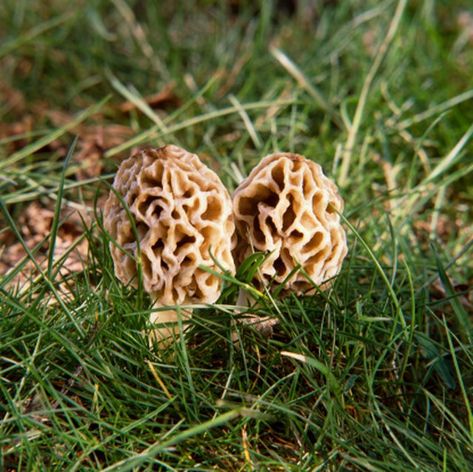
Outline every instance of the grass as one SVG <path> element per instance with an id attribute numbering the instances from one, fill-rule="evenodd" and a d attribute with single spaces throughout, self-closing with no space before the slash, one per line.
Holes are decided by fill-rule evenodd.
<path id="1" fill-rule="evenodd" d="M 161 2 L 92 1 L 76 7 L 57 1 L 6 0 L 0 4 L 0 61 L 2 84 L 22 94 L 23 106 L 6 99 L 0 103 L 0 118 L 4 127 L 31 115 L 34 125 L 0 138 L 1 238 L 25 246 L 24 255 L 0 281 L 0 470 L 376 470 L 468 471 L 473 463 L 472 224 L 473 215 L 472 148 L 473 51 L 465 20 L 469 2 L 399 1 L 299 2 L 263 2 L 259 7 L 243 0 L 222 6 L 217 2 L 196 0 L 162 7 Z M 146 293 L 122 286 L 115 278 L 106 235 L 101 226 L 100 201 L 118 164 L 136 145 L 174 143 L 199 153 L 232 190 L 264 154 L 277 150 L 296 151 L 317 160 L 340 186 L 346 203 L 344 215 L 350 253 L 331 289 L 311 297 L 263 296 L 252 312 L 279 318 L 271 339 L 234 321 L 241 316 L 235 306 L 239 286 L 259 260 L 250 261 L 228 285 L 217 304 L 197 310 L 188 330 L 165 352 L 152 352 L 143 333 L 151 308 Z M 77 171 L 88 163 L 78 159 L 84 135 L 71 147 L 74 136 L 89 126 L 109 127 L 118 123 L 130 129 L 130 135 L 102 151 L 102 173 L 79 180 Z M 89 241 L 82 270 L 66 270 L 68 251 L 55 257 L 55 238 L 68 224 L 62 209 L 80 209 L 84 215 L 78 242 Z M 31 243 L 22 216 L 33 201 L 53 212 L 50 232 Z M 143 98 L 162 89 L 174 81 L 174 103 L 158 111 Z M 57 125 L 49 111 L 68 112 L 69 119 Z M 135 105 L 129 114 L 118 111 L 124 99 Z M 33 260 L 38 270 L 26 276 Z M 240 344 L 231 340 L 236 328 Z M 68 148 L 72 159 L 64 166 Z"/>

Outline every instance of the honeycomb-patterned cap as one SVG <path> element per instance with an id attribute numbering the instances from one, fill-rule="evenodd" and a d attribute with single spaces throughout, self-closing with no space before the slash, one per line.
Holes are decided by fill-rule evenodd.
<path id="1" fill-rule="evenodd" d="M 340 214 L 343 209 L 343 202 L 334 183 L 325 176 L 320 166 L 300 155 L 289 153 L 277 153 L 264 158 L 236 190 L 233 197 L 233 206 L 238 238 L 238 243 L 234 253 L 236 262 L 240 263 L 254 251 L 268 252 L 268 256 L 260 268 L 257 281 L 267 283 L 272 280 L 281 284 L 299 263 L 315 283 L 320 285 L 338 273 L 347 251 L 346 235 L 340 221 Z M 301 272 L 297 272 L 289 281 L 286 288 L 300 294 L 313 288 Z"/>
<path id="2" fill-rule="evenodd" d="M 232 254 L 232 243 L 234 231 L 231 198 L 217 175 L 203 164 L 197 156 L 173 145 L 169 145 L 156 149 L 148 149 L 136 153 L 121 163 L 113 184 L 114 189 L 122 198 L 128 208 L 137 230 L 138 241 L 134 234 L 133 227 L 125 207 L 112 190 L 104 207 L 104 226 L 114 240 L 110 246 L 116 274 L 123 283 L 137 285 L 137 266 L 138 242 L 141 251 L 141 262 L 144 288 L 159 305 L 191 303 L 213 303 L 221 292 L 222 281 L 219 277 L 204 270 L 198 266 L 206 266 L 220 273 L 215 261 L 234 274 L 235 269 Z"/>

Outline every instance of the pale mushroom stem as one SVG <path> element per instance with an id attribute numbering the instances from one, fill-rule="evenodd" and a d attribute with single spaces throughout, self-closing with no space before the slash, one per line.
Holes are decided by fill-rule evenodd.
<path id="1" fill-rule="evenodd" d="M 257 315 L 253 314 L 247 314 L 247 317 L 239 319 L 239 321 L 245 324 L 253 325 L 257 330 L 261 332 L 264 336 L 271 337 L 273 332 L 273 328 L 278 322 L 277 318 L 267 317 L 261 317 Z M 249 292 L 243 288 L 240 288 L 238 297 L 237 301 L 238 311 L 240 314 L 243 310 L 240 307 L 248 307 L 252 304 L 253 298 Z"/>
<path id="2" fill-rule="evenodd" d="M 182 321 L 188 320 L 192 315 L 192 309 L 182 310 L 165 310 L 152 312 L 149 321 L 154 326 L 150 333 L 150 342 L 151 346 L 155 341 L 161 346 L 166 346 L 172 343 L 175 338 L 179 335 L 179 324 L 178 326 L 179 317 L 181 317 Z M 169 324 L 173 324 L 174 325 L 160 327 L 159 325 Z M 184 326 L 184 332 L 188 327 Z"/>

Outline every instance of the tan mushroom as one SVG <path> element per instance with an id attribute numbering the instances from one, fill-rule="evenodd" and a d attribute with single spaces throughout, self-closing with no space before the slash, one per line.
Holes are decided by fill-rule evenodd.
<path id="1" fill-rule="evenodd" d="M 238 244 L 234 252 L 238 264 L 254 251 L 267 252 L 268 256 L 260 267 L 256 284 L 265 285 L 271 282 L 282 283 L 299 264 L 314 283 L 323 288 L 327 287 L 327 281 L 339 272 L 342 262 L 347 253 L 346 234 L 341 224 L 340 215 L 343 209 L 343 202 L 334 183 L 325 176 L 320 166 L 300 155 L 289 153 L 278 153 L 265 157 L 236 190 L 233 197 L 233 206 L 238 238 Z M 286 284 L 286 290 L 297 294 L 310 293 L 314 288 L 301 271 L 294 274 Z"/>
<path id="2" fill-rule="evenodd" d="M 137 257 L 141 253 L 142 278 L 144 290 L 148 292 L 157 307 L 175 305 L 216 302 L 222 287 L 221 278 L 200 268 L 204 266 L 220 273 L 219 265 L 234 274 L 235 269 L 232 254 L 232 239 L 235 230 L 230 196 L 217 175 L 203 164 L 197 156 L 176 146 L 169 145 L 156 149 L 147 149 L 134 154 L 120 165 L 113 184 L 115 191 L 111 191 L 104 209 L 104 225 L 112 238 L 111 249 L 116 275 L 122 282 L 136 287 L 138 282 Z M 175 310 L 154 311 L 150 321 L 157 324 L 177 321 L 178 315 Z M 161 340 L 175 333 L 175 329 L 160 327 L 151 333 L 156 339 Z M 129 217 L 133 219 L 138 237 L 138 242 Z M 126 206 L 120 201 L 115 192 L 121 196 Z M 190 316 L 189 311 L 184 311 L 185 316 Z"/>

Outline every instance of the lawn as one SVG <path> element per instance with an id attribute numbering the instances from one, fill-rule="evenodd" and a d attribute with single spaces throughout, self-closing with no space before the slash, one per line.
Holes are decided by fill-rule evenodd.
<path id="1" fill-rule="evenodd" d="M 280 0 L 258 2 L 198 0 L 171 2 L 120 0 L 60 1 L 2 0 L 0 10 L 0 470 L 231 470 L 470 471 L 473 467 L 473 15 L 470 1 Z M 115 276 L 101 210 L 119 163 L 139 147 L 175 144 L 198 154 L 232 192 L 263 156 L 278 151 L 297 152 L 319 163 L 338 186 L 345 201 L 344 222 L 349 252 L 341 271 L 328 289 L 306 297 L 267 291 L 246 311 L 237 306 L 238 290 L 259 259 L 254 257 L 234 278 L 229 276 L 219 301 L 211 306 L 197 307 L 186 331 L 167 349 L 151 349 L 145 336 L 152 303 L 143 289 L 124 286 Z M 239 320 L 246 312 L 278 319 L 270 337 Z"/>

